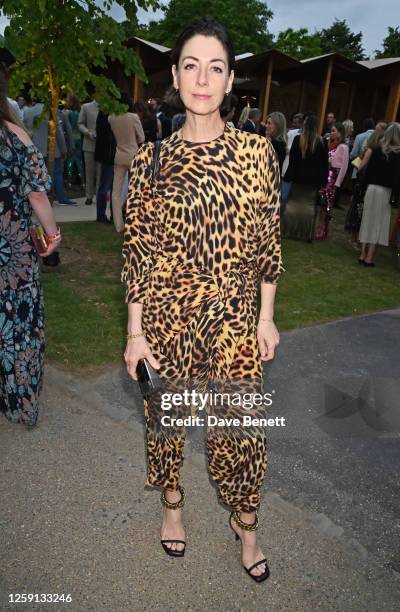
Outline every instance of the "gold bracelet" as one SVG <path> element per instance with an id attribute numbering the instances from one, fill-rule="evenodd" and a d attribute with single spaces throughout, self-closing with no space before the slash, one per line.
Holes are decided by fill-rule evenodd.
<path id="1" fill-rule="evenodd" d="M 127 339 L 134 339 L 145 335 L 143 334 L 145 333 L 141 332 L 136 334 L 130 333 L 132 334 L 128 333 L 127 335 Z"/>

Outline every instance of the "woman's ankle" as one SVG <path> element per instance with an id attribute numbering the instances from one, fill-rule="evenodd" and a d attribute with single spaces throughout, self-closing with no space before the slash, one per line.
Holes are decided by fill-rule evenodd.
<path id="1" fill-rule="evenodd" d="M 176 489 L 164 488 L 161 495 L 161 500 L 164 506 L 172 510 L 180 508 L 184 506 L 185 502 L 185 493 L 184 488 L 179 484 Z"/>
<path id="2" fill-rule="evenodd" d="M 238 511 L 238 515 L 241 520 L 245 523 L 249 525 L 253 525 L 256 521 L 256 515 L 255 511 L 251 512 Z"/>

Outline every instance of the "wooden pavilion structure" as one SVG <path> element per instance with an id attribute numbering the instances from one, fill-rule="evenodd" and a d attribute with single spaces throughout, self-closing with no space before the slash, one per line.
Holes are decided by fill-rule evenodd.
<path id="1" fill-rule="evenodd" d="M 241 105 L 257 106 L 262 110 L 263 120 L 269 112 L 279 110 L 289 117 L 293 112 L 312 111 L 318 113 L 320 129 L 322 131 L 327 112 L 334 112 L 336 116 L 342 120 L 352 118 L 357 129 L 361 129 L 363 118 L 372 117 L 389 121 L 400 121 L 400 58 L 393 58 L 355 62 L 337 53 L 332 53 L 301 61 L 293 58 L 277 50 L 273 49 L 257 55 L 245 54 L 237 57 L 235 73 L 234 91 L 241 100 Z M 162 96 L 171 83 L 170 60 L 170 49 L 135 37 L 128 42 L 128 46 L 134 48 L 140 57 L 149 81 L 146 85 L 135 75 L 127 78 L 117 66 L 113 67 L 114 78 L 119 85 L 132 93 L 134 99 Z"/>

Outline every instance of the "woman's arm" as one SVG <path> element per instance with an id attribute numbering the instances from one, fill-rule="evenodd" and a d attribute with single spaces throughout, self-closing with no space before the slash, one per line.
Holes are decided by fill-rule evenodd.
<path id="1" fill-rule="evenodd" d="M 47 193 L 44 191 L 29 191 L 28 198 L 33 210 L 45 231 L 49 236 L 57 234 L 58 230 L 55 219 L 54 212 L 48 199 Z M 14 124 L 7 121 L 6 124 L 9 130 L 14 132 L 25 146 L 29 146 L 33 144 L 31 139 L 25 130 Z M 56 249 L 60 241 L 61 237 L 59 239 L 51 243 L 46 252 L 41 254 L 43 256 L 47 256 Z"/>
<path id="2" fill-rule="evenodd" d="M 300 141 L 300 136 L 298 135 L 294 137 L 294 138 L 290 148 L 289 154 L 289 158 L 288 167 L 283 178 L 286 181 L 291 182 L 295 180 L 298 162 L 300 158 L 300 149 L 299 145 Z"/>
<path id="3" fill-rule="evenodd" d="M 142 330 L 142 317 L 143 303 L 147 300 L 149 277 L 155 252 L 154 231 L 154 222 L 152 212 L 151 174 L 151 164 L 152 148 L 146 146 L 133 159 L 131 170 L 131 178 L 129 186 L 123 255 L 124 264 L 121 277 L 127 286 L 126 299 L 128 306 L 128 324 L 127 331 L 128 335 L 126 348 L 124 356 L 129 375 L 136 380 L 136 367 L 139 359 L 147 358 L 151 366 L 157 369 L 161 366 L 153 356 L 145 337 L 146 330 Z"/>
<path id="4" fill-rule="evenodd" d="M 335 183 L 335 187 L 340 187 L 344 179 L 348 169 L 349 159 L 349 147 L 345 144 L 341 144 L 338 148 L 338 159 L 339 173 Z"/>
<path id="5" fill-rule="evenodd" d="M 56 220 L 55 219 L 54 212 L 48 199 L 46 192 L 42 191 L 38 192 L 32 192 L 28 196 L 31 205 L 37 217 L 44 229 L 47 234 L 51 235 L 57 232 Z"/>
<path id="6" fill-rule="evenodd" d="M 40 222 L 48 236 L 58 235 L 58 229 L 56 223 L 55 215 L 47 196 L 46 192 L 42 191 L 38 192 L 31 191 L 28 196 L 29 201 L 36 216 Z M 59 245 L 61 240 L 61 234 L 59 237 L 51 242 L 46 252 L 39 254 L 43 257 L 46 257 L 52 253 Z"/>
<path id="7" fill-rule="evenodd" d="M 273 359 L 276 346 L 278 346 L 280 339 L 279 333 L 274 322 L 274 305 L 277 285 L 275 284 L 261 282 L 261 305 L 257 333 L 261 357 L 262 360 L 265 361 Z"/>
<path id="8" fill-rule="evenodd" d="M 279 164 L 272 145 L 268 142 L 266 150 L 266 158 L 262 161 L 261 177 L 263 191 L 260 203 L 260 209 L 258 227 L 259 240 L 258 245 L 257 267 L 260 275 L 261 287 L 261 305 L 257 330 L 257 337 L 262 361 L 273 359 L 276 346 L 279 344 L 279 334 L 273 320 L 274 314 L 274 305 L 277 283 L 283 268 L 281 258 L 280 213 L 280 179 Z"/>
<path id="9" fill-rule="evenodd" d="M 371 148 L 367 148 L 364 153 L 362 159 L 362 160 L 358 168 L 358 172 L 364 167 L 367 165 L 371 157 L 373 151 Z"/>

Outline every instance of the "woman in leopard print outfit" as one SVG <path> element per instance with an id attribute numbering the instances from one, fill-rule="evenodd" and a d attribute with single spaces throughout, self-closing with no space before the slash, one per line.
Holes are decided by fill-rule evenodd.
<path id="1" fill-rule="evenodd" d="M 186 110 L 185 126 L 161 142 L 158 175 L 152 180 L 153 142 L 142 146 L 132 164 L 125 233 L 123 280 L 127 285 L 128 321 L 128 339 L 125 356 L 128 371 L 135 381 L 137 361 L 145 357 L 169 389 L 188 388 L 205 390 L 216 384 L 231 390 L 262 391 L 262 362 L 273 358 L 280 337 L 273 321 L 276 284 L 282 269 L 280 241 L 279 168 L 272 145 L 265 138 L 224 126 L 219 111 L 223 98 L 232 89 L 234 52 L 227 31 L 217 22 L 203 20 L 195 23 L 182 33 L 172 54 L 174 85 Z M 260 427 L 244 428 L 213 427 L 208 429 L 207 448 L 210 472 L 222 501 L 233 509 L 230 525 L 242 541 L 242 565 L 258 583 L 269 575 L 268 565 L 256 541 L 260 492 L 267 464 L 264 430 Z M 182 519 L 184 492 L 180 484 L 179 469 L 183 459 L 184 435 L 182 428 L 160 426 L 161 410 L 159 393 L 145 401 L 148 476 L 147 483 L 161 488 L 164 511 L 161 533 L 163 548 L 170 556 L 184 556 L 185 534 Z M 240 416 L 243 406 L 228 408 L 222 416 Z M 257 285 L 261 287 L 261 309 L 257 323 Z M 175 411 L 185 417 L 181 407 Z"/>

